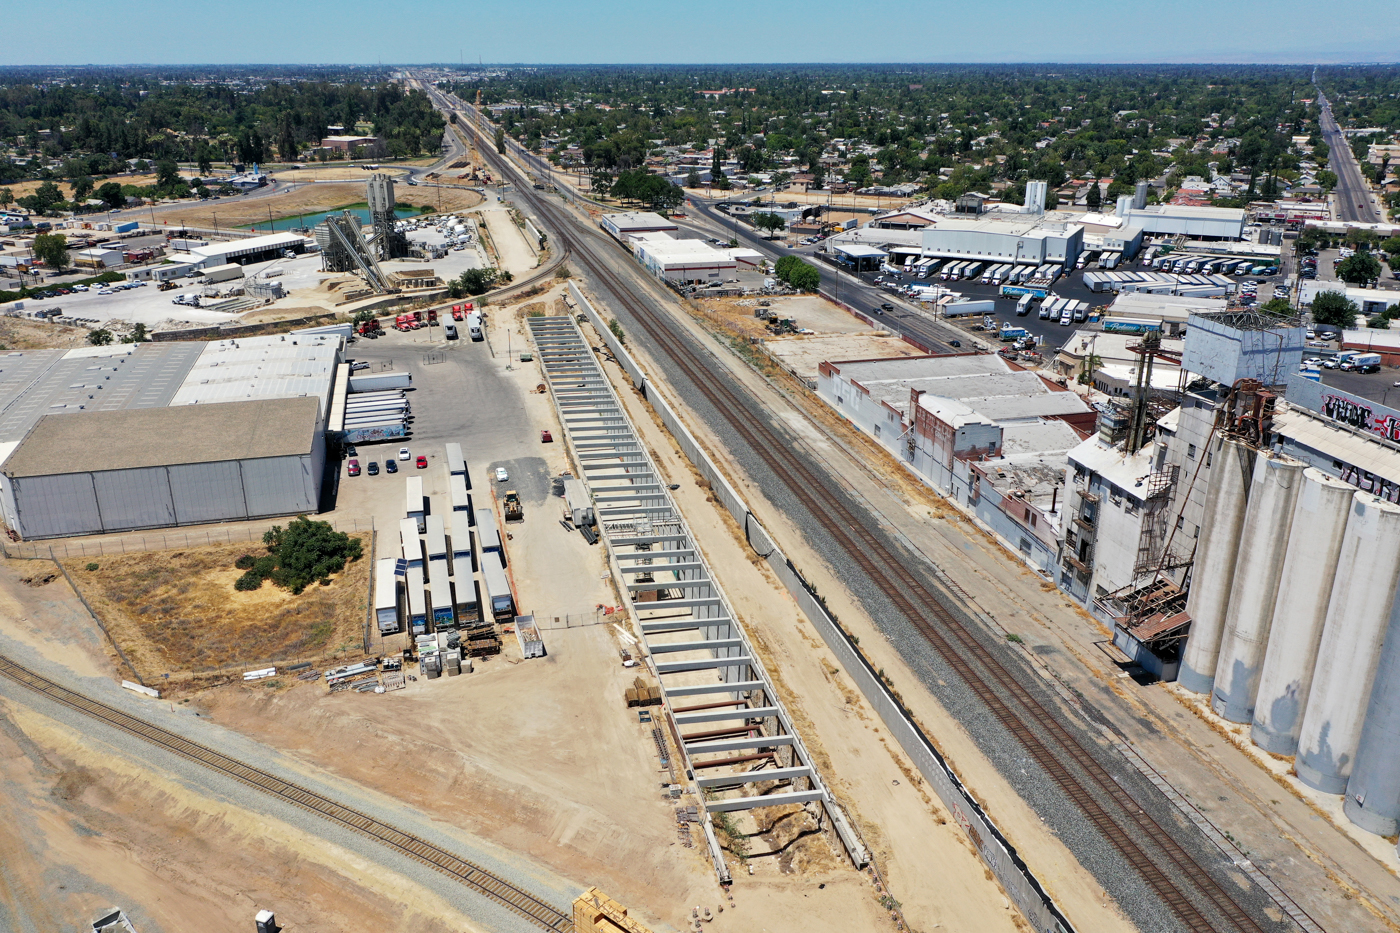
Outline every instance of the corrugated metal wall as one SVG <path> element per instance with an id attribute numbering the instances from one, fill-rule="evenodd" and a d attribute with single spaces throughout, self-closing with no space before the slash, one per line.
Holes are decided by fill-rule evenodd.
<path id="1" fill-rule="evenodd" d="M 325 450 L 320 442 L 306 455 L 238 461 L 19 478 L 12 479 L 20 534 L 28 539 L 70 536 L 317 512 Z"/>

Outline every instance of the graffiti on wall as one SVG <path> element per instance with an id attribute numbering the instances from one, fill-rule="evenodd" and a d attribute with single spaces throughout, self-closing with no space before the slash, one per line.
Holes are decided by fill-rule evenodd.
<path id="1" fill-rule="evenodd" d="M 1334 420 L 1377 435 L 1387 440 L 1400 442 L 1400 416 L 1388 413 L 1378 414 L 1368 405 L 1349 396 L 1333 395 L 1324 394 L 1322 398 L 1323 413 Z"/>

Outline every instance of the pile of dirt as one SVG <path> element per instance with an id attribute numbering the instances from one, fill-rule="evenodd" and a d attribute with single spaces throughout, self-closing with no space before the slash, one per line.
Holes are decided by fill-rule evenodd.
<path id="1" fill-rule="evenodd" d="M 43 570 L 27 575 L 21 578 L 21 582 L 32 587 L 38 587 L 46 585 L 56 579 L 58 575 L 57 570 Z"/>
<path id="2" fill-rule="evenodd" d="M 104 557 L 97 570 L 73 570 L 74 581 L 101 617 L 112 637 L 142 676 L 152 681 L 167 673 L 210 672 L 221 668 L 296 661 L 330 661 L 346 653 L 361 651 L 366 612 L 370 561 L 364 558 L 352 563 L 327 586 L 313 586 L 297 597 L 266 582 L 260 590 L 237 592 L 232 584 L 243 573 L 233 565 L 243 553 L 265 554 L 260 545 L 243 543 Z M 359 536 L 368 551 L 368 534 Z"/>

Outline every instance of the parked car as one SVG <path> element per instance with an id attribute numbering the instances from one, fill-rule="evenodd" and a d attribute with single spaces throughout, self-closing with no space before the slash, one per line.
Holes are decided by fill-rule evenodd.
<path id="1" fill-rule="evenodd" d="M 416 467 L 419 469 L 425 469 L 428 465 L 428 458 L 424 455 L 419 455 L 416 459 Z"/>
<path id="2" fill-rule="evenodd" d="M 348 476 L 352 477 L 360 475 L 361 469 L 359 461 L 355 459 L 348 460 L 347 473 Z"/>
<path id="3" fill-rule="evenodd" d="M 357 449 L 354 445 L 348 445 L 346 452 L 346 457 L 358 457 Z"/>
<path id="4" fill-rule="evenodd" d="M 398 472 L 397 462 L 392 459 L 387 459 L 385 462 L 385 472 L 391 474 Z"/>
<path id="5" fill-rule="evenodd" d="M 351 372 L 361 371 L 369 368 L 371 364 L 367 361 L 359 361 L 351 364 Z"/>
<path id="6" fill-rule="evenodd" d="M 372 461 L 367 464 L 367 473 L 371 476 L 379 475 L 379 466 L 377 461 Z"/>
<path id="7" fill-rule="evenodd" d="M 497 482 L 507 482 L 509 479 L 509 475 L 507 471 L 504 467 L 497 467 L 494 472 L 494 475 Z"/>
<path id="8" fill-rule="evenodd" d="M 398 452 L 398 460 L 403 461 L 407 461 L 411 459 L 411 453 L 409 448 L 405 447 L 401 447 Z"/>

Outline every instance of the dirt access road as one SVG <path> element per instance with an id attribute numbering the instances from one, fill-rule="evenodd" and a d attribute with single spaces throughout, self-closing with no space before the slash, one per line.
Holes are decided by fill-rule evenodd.
<path id="1" fill-rule="evenodd" d="M 252 199 L 233 197 L 193 203 L 186 207 L 176 207 L 161 212 L 160 217 L 170 225 L 181 223 L 202 229 L 231 229 L 262 224 L 265 232 L 269 215 L 275 220 L 298 214 L 312 214 L 366 201 L 366 189 L 364 183 L 290 184 L 287 191 Z M 426 205 L 445 213 L 467 209 L 483 202 L 480 194 L 464 189 L 419 189 L 401 185 L 395 188 L 395 200 L 416 207 Z"/>

